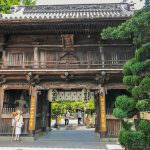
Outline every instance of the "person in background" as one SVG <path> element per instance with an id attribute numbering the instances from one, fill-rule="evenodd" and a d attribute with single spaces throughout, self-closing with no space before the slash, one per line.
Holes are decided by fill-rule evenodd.
<path id="1" fill-rule="evenodd" d="M 24 123 L 23 124 L 23 119 L 22 112 L 19 110 L 16 111 L 17 115 L 15 117 L 15 140 L 18 141 L 20 140 L 21 130 L 22 127 Z"/>
<path id="2" fill-rule="evenodd" d="M 78 121 L 78 125 L 81 125 L 82 115 L 82 114 L 81 110 L 78 110 L 77 115 Z"/>
<path id="3" fill-rule="evenodd" d="M 65 114 L 65 125 L 69 125 L 69 121 L 70 115 L 69 111 L 67 110 Z"/>

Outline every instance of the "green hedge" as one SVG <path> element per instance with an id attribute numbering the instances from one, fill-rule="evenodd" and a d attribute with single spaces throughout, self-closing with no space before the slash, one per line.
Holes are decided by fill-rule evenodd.
<path id="1" fill-rule="evenodd" d="M 134 100 L 133 99 L 128 97 L 129 96 L 123 95 L 121 96 L 119 96 L 116 98 L 115 105 L 116 108 L 119 108 L 126 112 L 131 111 L 135 108 L 135 104 L 136 104 Z"/>
<path id="2" fill-rule="evenodd" d="M 134 86 L 139 85 L 139 84 L 141 81 L 141 77 L 136 75 L 132 75 L 134 76 L 131 75 L 129 76 L 124 76 L 123 79 L 123 83 L 129 86 Z"/>
<path id="3" fill-rule="evenodd" d="M 135 63 L 137 62 L 135 58 L 133 58 L 129 60 L 124 64 L 123 69 L 123 74 L 126 75 L 132 75 L 131 69 L 130 66 L 131 66 Z"/>
<path id="4" fill-rule="evenodd" d="M 120 132 L 119 136 L 119 140 L 120 144 L 126 148 L 126 149 L 131 150 L 143 150 L 145 148 L 146 144 L 146 138 L 143 132 L 139 131 L 130 131 L 122 129 Z"/>
<path id="5" fill-rule="evenodd" d="M 116 118 L 120 118 L 121 119 L 125 117 L 127 117 L 127 112 L 124 112 L 122 109 L 118 108 L 114 108 L 113 110 L 113 114 Z"/>

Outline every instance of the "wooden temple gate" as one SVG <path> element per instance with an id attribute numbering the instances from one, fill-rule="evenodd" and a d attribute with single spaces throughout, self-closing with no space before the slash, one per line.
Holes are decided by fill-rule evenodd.
<path id="1" fill-rule="evenodd" d="M 94 91 L 95 107 L 97 115 L 95 129 L 96 132 L 101 132 L 112 137 L 117 135 L 121 126 L 120 121 L 112 116 L 112 110 L 114 107 L 114 101 L 116 96 L 125 92 L 126 87 L 123 86 L 122 81 L 122 67 L 124 63 L 134 55 L 134 48 L 131 39 L 117 40 L 105 40 L 100 37 L 100 33 L 105 27 L 117 25 L 125 21 L 132 16 L 133 11 L 130 10 L 130 5 L 126 3 L 118 3 L 116 4 L 92 4 L 88 5 L 84 4 L 80 5 L 52 6 L 35 6 L 31 7 L 25 6 L 18 6 L 14 8 L 10 14 L 2 14 L 0 17 L 0 135 L 11 134 L 11 113 L 15 110 L 16 106 L 20 108 L 19 100 L 26 100 L 23 117 L 25 122 L 23 132 L 23 134 L 34 134 L 43 130 L 49 127 L 49 104 L 46 95 L 46 91 L 50 89 L 77 90 L 88 89 Z"/>
<path id="2" fill-rule="evenodd" d="M 48 100 L 47 99 L 47 92 L 49 88 L 49 85 L 42 86 L 30 87 L 27 85 L 19 85 L 17 89 L 16 84 L 13 90 L 12 91 L 13 86 L 11 85 L 6 85 L 2 87 L 1 88 L 2 92 L 0 93 L 1 99 L 2 97 L 3 95 L 3 101 L 1 100 L 1 108 L 0 131 L 0 135 L 7 135 L 11 134 L 12 130 L 11 123 L 12 115 L 10 114 L 16 110 L 16 105 L 13 105 L 13 103 L 7 100 L 8 95 L 5 95 L 9 93 L 7 92 L 9 91 L 13 93 L 18 93 L 17 91 L 26 91 L 29 95 L 29 93 L 32 94 L 28 97 L 30 98 L 29 103 L 30 103 L 27 107 L 23 108 L 23 117 L 24 119 L 23 134 L 34 134 L 39 133 L 39 132 L 48 130 L 51 128 L 50 121 L 50 115 L 51 117 L 50 110 L 50 104 Z M 117 136 L 121 127 L 121 124 L 119 120 L 112 116 L 112 108 L 107 108 L 106 105 L 106 94 L 105 87 L 101 87 L 88 84 L 88 89 L 89 89 L 91 85 L 91 90 L 93 91 L 95 102 L 95 111 L 97 115 L 95 125 L 95 131 L 104 135 L 111 136 Z M 82 84 L 78 85 L 72 84 L 73 85 L 67 84 L 69 85 L 65 84 L 62 86 L 65 87 L 64 91 L 66 90 L 70 90 L 71 88 L 76 87 L 75 91 L 76 90 L 81 90 L 81 86 L 83 88 L 87 88 L 87 85 Z M 60 90 L 59 84 L 58 84 L 51 86 L 56 89 L 59 88 Z M 11 94 L 12 98 L 17 98 L 12 96 L 15 94 Z M 31 92 L 29 88 L 32 88 L 32 93 L 29 92 Z"/>

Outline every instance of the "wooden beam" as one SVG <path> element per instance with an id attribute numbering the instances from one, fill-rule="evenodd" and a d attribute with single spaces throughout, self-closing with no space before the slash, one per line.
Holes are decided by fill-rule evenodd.
<path id="1" fill-rule="evenodd" d="M 5 84 L 5 90 L 16 89 L 22 89 L 29 90 L 29 85 L 27 84 L 19 83 L 15 83 L 13 84 Z"/>
<path id="2" fill-rule="evenodd" d="M 24 47 L 28 48 L 29 47 L 30 48 L 31 47 L 46 48 L 46 47 L 49 48 L 63 48 L 63 45 L 54 45 L 46 44 L 40 45 L 26 44 L 11 44 L 13 45 L 8 45 L 7 48 L 19 48 Z M 113 47 L 119 46 L 120 47 L 124 46 L 129 47 L 134 46 L 131 44 L 83 44 L 79 45 L 73 45 L 74 48 L 85 47 L 101 47 L 99 46 L 104 47 L 110 47 L 111 45 L 111 47 L 115 46 Z"/>
<path id="3" fill-rule="evenodd" d="M 47 82 L 45 83 L 41 83 L 41 84 L 36 86 L 37 89 L 51 89 L 49 88 L 56 89 L 62 89 L 66 90 L 75 89 L 83 89 L 85 88 L 93 90 L 98 89 L 99 89 L 99 85 L 95 84 L 97 83 L 83 82 L 77 82 L 73 83 L 69 82 Z"/>
<path id="4" fill-rule="evenodd" d="M 108 83 L 105 85 L 105 89 L 109 90 L 114 89 L 127 89 L 126 85 L 125 85 L 122 83 Z"/>
<path id="5" fill-rule="evenodd" d="M 44 47 L 51 48 L 63 48 L 63 45 L 40 45 L 26 44 L 13 44 L 6 47 L 9 48 L 23 48 L 21 47 L 30 48 L 35 48 L 33 47 L 42 48 L 46 48 Z"/>

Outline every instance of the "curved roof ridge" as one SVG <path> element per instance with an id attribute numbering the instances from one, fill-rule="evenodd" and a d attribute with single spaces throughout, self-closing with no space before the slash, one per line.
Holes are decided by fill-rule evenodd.
<path id="1" fill-rule="evenodd" d="M 77 18 L 82 19 L 86 18 L 90 19 L 97 18 L 108 18 L 129 17 L 133 15 L 133 11 L 130 10 L 130 5 L 127 3 L 102 3 L 98 4 L 77 4 L 57 5 L 45 5 L 25 6 L 13 6 L 11 9 L 11 14 L 3 14 L 1 18 L 1 19 L 8 20 L 18 20 L 16 19 L 23 20 L 28 19 L 28 18 L 36 20 L 34 19 L 38 19 L 37 20 L 44 18 L 51 19 L 79 19 Z"/>

